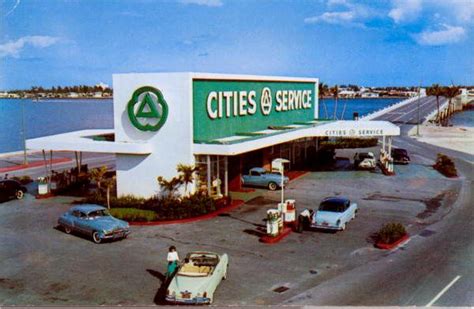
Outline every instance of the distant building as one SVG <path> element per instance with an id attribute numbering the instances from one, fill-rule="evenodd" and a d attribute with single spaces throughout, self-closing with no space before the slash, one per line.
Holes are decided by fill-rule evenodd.
<path id="1" fill-rule="evenodd" d="M 78 93 L 74 92 L 69 92 L 68 97 L 71 98 L 78 98 L 79 97 Z"/>
<path id="2" fill-rule="evenodd" d="M 94 92 L 93 97 L 96 98 L 102 98 L 103 97 L 103 93 L 101 92 Z"/>
<path id="3" fill-rule="evenodd" d="M 99 83 L 94 86 L 99 87 L 103 90 L 110 88 L 109 85 L 102 82 Z"/>
<path id="4" fill-rule="evenodd" d="M 356 92 L 351 90 L 343 90 L 338 93 L 339 97 L 344 98 L 354 98 L 356 96 Z"/>
<path id="5" fill-rule="evenodd" d="M 362 93 L 361 94 L 361 98 L 377 98 L 379 97 L 379 93 L 371 92 L 364 92 Z"/>

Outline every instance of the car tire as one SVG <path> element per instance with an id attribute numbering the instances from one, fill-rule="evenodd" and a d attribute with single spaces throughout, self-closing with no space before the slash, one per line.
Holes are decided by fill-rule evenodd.
<path id="1" fill-rule="evenodd" d="M 95 241 L 93 242 L 97 244 L 101 243 L 102 239 L 100 237 L 98 232 L 96 231 L 94 231 L 92 235 L 92 240 Z"/>
<path id="2" fill-rule="evenodd" d="M 16 199 L 20 200 L 23 199 L 24 195 L 24 192 L 21 190 L 17 190 L 15 194 Z"/>
<path id="3" fill-rule="evenodd" d="M 272 191 L 275 191 L 278 187 L 278 185 L 274 182 L 269 182 L 268 185 L 268 189 Z"/>
<path id="4" fill-rule="evenodd" d="M 63 229 L 66 234 L 71 234 L 72 230 L 69 226 L 65 226 L 64 224 Z"/>
<path id="5" fill-rule="evenodd" d="M 344 223 L 341 227 L 341 231 L 344 231 L 346 228 L 346 224 Z"/>

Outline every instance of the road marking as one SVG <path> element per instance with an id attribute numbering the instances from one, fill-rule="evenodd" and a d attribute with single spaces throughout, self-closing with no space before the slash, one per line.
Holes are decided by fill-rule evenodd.
<path id="1" fill-rule="evenodd" d="M 455 277 L 443 290 L 438 293 L 435 298 L 426 305 L 426 307 L 430 307 L 452 286 L 462 277 L 458 275 L 458 276 Z"/>

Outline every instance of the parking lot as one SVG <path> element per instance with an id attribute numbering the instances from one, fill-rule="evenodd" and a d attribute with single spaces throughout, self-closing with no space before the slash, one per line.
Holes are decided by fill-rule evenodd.
<path id="1" fill-rule="evenodd" d="M 141 227 L 133 227 L 129 239 L 97 245 L 86 238 L 67 234 L 55 228 L 57 217 L 69 208 L 74 198 L 58 197 L 45 200 L 35 200 L 30 194 L 22 201 L 12 201 L 0 204 L 0 305 L 150 305 L 160 303 L 161 284 L 166 268 L 166 255 L 169 245 L 176 245 L 181 258 L 191 250 L 208 250 L 220 253 L 228 253 L 230 258 L 228 279 L 220 284 L 214 296 L 216 305 L 248 305 L 277 304 L 318 284 L 356 267 L 385 257 L 388 253 L 374 248 L 371 237 L 384 223 L 397 221 L 406 225 L 410 234 L 417 234 L 428 225 L 439 220 L 448 212 L 460 188 L 460 181 L 444 178 L 421 161 L 407 166 L 396 166 L 397 176 L 387 177 L 378 172 L 345 170 L 309 173 L 291 182 L 285 192 L 285 197 L 295 199 L 299 211 L 305 208 L 316 208 L 321 199 L 328 196 L 346 196 L 359 204 L 358 218 L 349 223 L 345 231 L 336 233 L 306 231 L 301 234 L 293 233 L 277 244 L 270 245 L 259 243 L 259 237 L 265 230 L 266 209 L 276 207 L 281 193 L 257 189 L 243 206 L 212 219 L 192 223 Z"/>

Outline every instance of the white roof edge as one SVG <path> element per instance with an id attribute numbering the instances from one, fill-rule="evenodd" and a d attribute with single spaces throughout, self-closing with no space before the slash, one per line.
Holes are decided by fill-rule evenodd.
<path id="1" fill-rule="evenodd" d="M 62 151 L 66 150 L 75 151 L 126 154 L 146 155 L 152 153 L 152 148 L 150 144 L 135 142 L 137 143 L 121 142 L 97 141 L 88 137 L 114 133 L 114 129 L 99 129 L 97 130 L 83 130 L 58 134 L 54 135 L 30 139 L 25 140 L 27 149 Z"/>
<path id="2" fill-rule="evenodd" d="M 302 138 L 311 137 L 325 137 L 329 136 L 348 137 L 366 137 L 389 136 L 400 136 L 400 128 L 392 123 L 385 121 L 336 121 L 326 124 L 324 124 L 274 135 L 232 144 L 193 144 L 194 154 L 223 155 L 236 155 L 251 151 L 260 149 Z M 336 132 L 339 133 L 345 132 L 343 135 L 331 135 Z M 359 133 L 365 134 L 370 130 L 370 135 L 359 135 Z"/>
<path id="3" fill-rule="evenodd" d="M 227 74 L 215 73 L 193 72 L 168 72 L 146 73 L 141 73 L 132 72 L 128 73 L 116 73 L 112 76 L 135 75 L 188 75 L 192 79 L 199 79 L 222 80 L 230 80 L 251 81 L 255 80 L 270 81 L 295 82 L 304 82 L 319 83 L 319 78 L 298 77 L 282 76 L 251 75 L 239 74 Z"/>

